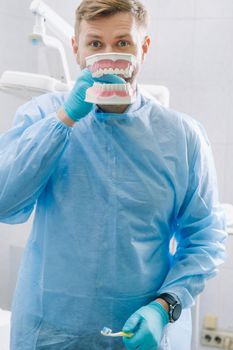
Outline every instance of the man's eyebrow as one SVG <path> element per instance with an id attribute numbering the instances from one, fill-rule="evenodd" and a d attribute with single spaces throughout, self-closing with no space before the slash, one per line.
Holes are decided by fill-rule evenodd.
<path id="1" fill-rule="evenodd" d="M 101 39 L 103 38 L 99 35 L 97 34 L 87 34 L 86 38 L 89 39 Z M 125 34 L 121 34 L 116 36 L 115 38 L 117 39 L 126 38 L 126 37 L 131 38 L 131 35 L 127 33 Z"/>
<path id="2" fill-rule="evenodd" d="M 85 37 L 88 39 L 90 38 L 95 39 L 101 39 L 102 37 L 96 34 L 89 34 Z"/>
<path id="3" fill-rule="evenodd" d="M 118 38 L 120 39 L 121 38 L 129 37 L 130 39 L 131 35 L 127 33 L 126 34 L 122 34 L 115 37 Z"/>

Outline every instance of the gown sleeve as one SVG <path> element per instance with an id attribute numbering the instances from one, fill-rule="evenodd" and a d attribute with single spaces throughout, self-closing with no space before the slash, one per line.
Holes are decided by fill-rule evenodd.
<path id="1" fill-rule="evenodd" d="M 174 233 L 177 244 L 176 252 L 171 258 L 171 267 L 167 276 L 159 291 L 159 294 L 167 292 L 176 294 L 180 298 L 183 308 L 193 306 L 195 297 L 204 289 L 206 279 L 215 276 L 219 265 L 224 262 L 225 254 L 225 241 L 226 237 L 225 216 L 223 210 L 219 204 L 216 173 L 211 148 L 205 132 L 200 125 L 196 127 L 195 138 L 189 138 L 188 144 L 188 148 L 193 150 L 189 162 L 189 170 L 188 187 L 183 201 L 179 208 L 174 226 Z"/>
<path id="2" fill-rule="evenodd" d="M 22 223 L 28 219 L 39 196 L 45 187 L 56 166 L 58 161 L 66 146 L 69 140 L 69 136 L 72 128 L 68 127 L 58 119 L 56 113 L 52 107 L 52 103 L 50 98 L 47 96 L 43 98 L 43 103 L 46 103 L 43 108 L 39 105 L 38 100 L 35 98 L 23 105 L 17 110 L 12 128 L 8 131 L 0 136 L 0 222 L 11 224 Z"/>

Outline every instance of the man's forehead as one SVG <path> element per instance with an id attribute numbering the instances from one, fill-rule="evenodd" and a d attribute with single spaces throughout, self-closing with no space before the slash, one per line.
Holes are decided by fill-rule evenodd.
<path id="1" fill-rule="evenodd" d="M 131 14 L 123 14 L 123 17 L 119 16 L 101 17 L 97 19 L 93 20 L 82 20 L 80 24 L 80 32 L 87 37 L 88 36 L 92 35 L 93 36 L 98 36 L 100 37 L 106 34 L 106 30 L 112 32 L 110 33 L 114 35 L 114 37 L 122 37 L 127 35 L 131 35 L 133 28 L 134 30 L 135 23 L 134 19 Z"/>

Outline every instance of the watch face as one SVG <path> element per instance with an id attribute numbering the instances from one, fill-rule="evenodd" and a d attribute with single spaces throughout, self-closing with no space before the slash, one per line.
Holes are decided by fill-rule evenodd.
<path id="1" fill-rule="evenodd" d="M 182 309 L 180 304 L 179 304 L 175 305 L 175 306 L 172 313 L 172 320 L 175 321 L 180 317 L 181 313 L 181 311 Z"/>
<path id="2" fill-rule="evenodd" d="M 169 293 L 162 293 L 159 297 L 167 302 L 169 305 L 170 311 L 169 309 L 170 322 L 175 322 L 180 316 L 182 311 L 182 307 L 181 303 L 179 299 L 176 295 Z"/>

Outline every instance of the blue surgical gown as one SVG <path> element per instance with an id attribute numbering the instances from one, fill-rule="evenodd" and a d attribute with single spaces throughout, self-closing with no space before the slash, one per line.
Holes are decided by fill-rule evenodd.
<path id="1" fill-rule="evenodd" d="M 66 98 L 64 93 L 48 94 L 33 99 L 18 109 L 12 128 L 0 137 L 0 221 L 11 224 L 26 222 L 35 207 L 34 223 L 23 256 L 14 297 L 12 312 L 11 350 L 116 350 L 125 349 L 121 339 L 103 337 L 99 332 L 105 325 L 118 332 L 132 313 L 156 298 L 162 292 L 175 293 L 181 300 L 183 307 L 188 310 L 193 303 L 195 296 L 203 290 L 206 279 L 214 275 L 218 266 L 224 259 L 225 224 L 223 214 L 218 204 L 215 171 L 209 143 L 204 131 L 200 125 L 188 116 L 163 107 L 139 93 L 136 102 L 123 114 L 104 113 L 96 107 L 72 128 L 66 125 L 58 119 L 56 113 Z M 189 350 L 190 336 L 184 341 L 184 330 L 192 327 L 185 316 L 176 323 L 167 327 L 160 349 L 172 349 L 173 341 L 169 334 L 169 327 L 175 327 L 180 349 Z M 173 236 L 177 242 L 177 249 L 173 253 L 169 248 Z"/>

